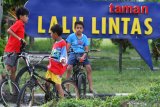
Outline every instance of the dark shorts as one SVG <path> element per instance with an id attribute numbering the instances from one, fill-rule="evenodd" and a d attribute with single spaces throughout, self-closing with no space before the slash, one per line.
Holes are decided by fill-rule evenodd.
<path id="1" fill-rule="evenodd" d="M 5 57 L 4 59 L 5 65 L 8 65 L 12 67 L 17 67 L 17 65 L 18 59 L 17 61 L 18 54 L 14 53 L 10 55 Z M 11 54 L 9 52 L 5 52 L 4 55 L 6 55 Z"/>
<path id="2" fill-rule="evenodd" d="M 84 53 L 79 53 L 73 54 L 75 53 L 71 53 L 69 56 L 67 65 L 68 64 L 69 65 L 74 65 L 78 62 L 77 58 L 82 56 L 83 54 Z M 83 65 L 87 65 L 91 63 L 89 61 L 88 58 L 86 58 L 83 63 Z"/>

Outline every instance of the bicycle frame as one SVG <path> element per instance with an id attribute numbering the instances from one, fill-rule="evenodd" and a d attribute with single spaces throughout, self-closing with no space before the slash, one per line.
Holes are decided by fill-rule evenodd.
<path id="1" fill-rule="evenodd" d="M 78 61 L 80 60 L 79 57 L 80 56 L 79 53 L 72 52 L 75 54 L 75 58 L 77 58 L 77 63 L 73 65 L 73 73 L 71 79 L 72 80 L 76 83 L 76 86 L 78 86 L 78 78 L 80 75 L 84 75 L 86 78 L 86 75 L 83 69 L 84 68 L 83 65 L 84 67 L 83 62 Z"/>
<path id="2" fill-rule="evenodd" d="M 55 87 L 55 83 L 54 82 L 43 77 L 38 74 L 39 73 L 34 72 L 34 68 L 33 67 L 29 69 L 31 74 L 30 73 L 31 77 L 29 81 L 30 82 L 32 83 L 30 84 L 38 85 L 46 94 L 48 90 L 46 90 L 44 86 L 41 84 L 40 83 L 37 78 L 39 78 L 43 80 L 52 84 L 53 86 L 54 87 Z M 50 56 L 45 56 L 39 61 L 39 63 L 45 58 Z M 56 87 L 54 91 L 56 94 L 57 97 L 58 95 L 58 94 L 56 89 Z"/>
<path id="3" fill-rule="evenodd" d="M 83 70 L 83 62 L 79 62 L 73 66 L 73 74 L 71 78 L 72 79 L 77 82 L 76 83 L 77 85 L 78 82 L 78 76 L 82 74 L 86 75 L 84 71 Z"/>

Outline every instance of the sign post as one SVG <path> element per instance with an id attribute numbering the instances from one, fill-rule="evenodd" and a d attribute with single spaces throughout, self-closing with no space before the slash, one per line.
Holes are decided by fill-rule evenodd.
<path id="1" fill-rule="evenodd" d="M 122 71 L 122 39 L 120 39 L 119 46 L 119 73 L 123 72 Z"/>

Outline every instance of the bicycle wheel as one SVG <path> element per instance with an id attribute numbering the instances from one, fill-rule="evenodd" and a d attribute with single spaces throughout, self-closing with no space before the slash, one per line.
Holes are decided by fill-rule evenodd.
<path id="1" fill-rule="evenodd" d="M 4 106 L 9 106 L 7 107 L 15 106 L 15 103 L 17 99 L 18 93 L 19 95 L 19 90 L 18 85 L 14 82 L 13 81 L 9 82 L 7 81 L 9 80 L 3 80 L 0 86 L 0 97 Z M 10 82 L 10 86 L 9 84 Z"/>
<path id="2" fill-rule="evenodd" d="M 55 88 L 55 85 L 51 85 L 50 90 L 51 91 L 47 91 L 45 94 L 45 98 L 44 96 L 45 100 L 46 103 L 51 100 L 56 101 L 60 100 L 57 98 L 59 98 L 58 93 Z"/>
<path id="3" fill-rule="evenodd" d="M 23 67 L 18 73 L 16 77 L 15 82 L 17 82 L 18 86 L 19 84 L 20 90 L 26 82 L 30 79 L 30 72 L 28 67 L 26 66 L 27 67 Z M 44 77 L 47 70 L 47 67 L 46 66 L 37 64 L 38 65 L 34 65 L 34 69 L 36 73 L 37 72 L 40 76 Z"/>
<path id="4" fill-rule="evenodd" d="M 34 101 L 34 86 L 33 86 L 29 83 L 28 83 L 23 86 L 23 87 L 20 91 L 19 95 L 18 96 L 17 103 L 17 107 L 23 107 L 21 106 L 26 107 L 31 107 L 33 105 Z"/>
<path id="5" fill-rule="evenodd" d="M 86 93 L 86 76 L 84 74 L 80 74 L 78 77 L 78 90 L 81 98 L 85 97 Z"/>
<path id="6" fill-rule="evenodd" d="M 79 98 L 79 94 L 78 89 L 74 82 L 75 81 L 69 80 L 64 81 L 62 83 L 62 87 L 64 91 L 65 97 L 68 98 L 74 98 L 78 99 Z"/>

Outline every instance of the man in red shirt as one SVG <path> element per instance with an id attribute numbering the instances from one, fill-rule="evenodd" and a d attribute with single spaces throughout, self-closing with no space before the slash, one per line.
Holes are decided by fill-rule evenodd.
<path id="1" fill-rule="evenodd" d="M 17 65 L 17 54 L 20 53 L 21 41 L 25 42 L 24 37 L 25 31 L 24 27 L 25 23 L 29 22 L 28 21 L 28 18 L 29 12 L 26 8 L 22 7 L 21 7 L 16 10 L 16 15 L 17 19 L 16 21 L 7 31 L 10 36 L 9 35 L 8 41 L 5 47 L 4 54 L 6 54 L 6 55 L 11 53 L 15 53 L 5 58 L 5 65 L 6 63 L 7 70 L 11 72 L 11 78 L 14 82 L 15 78 L 15 76 Z"/>

